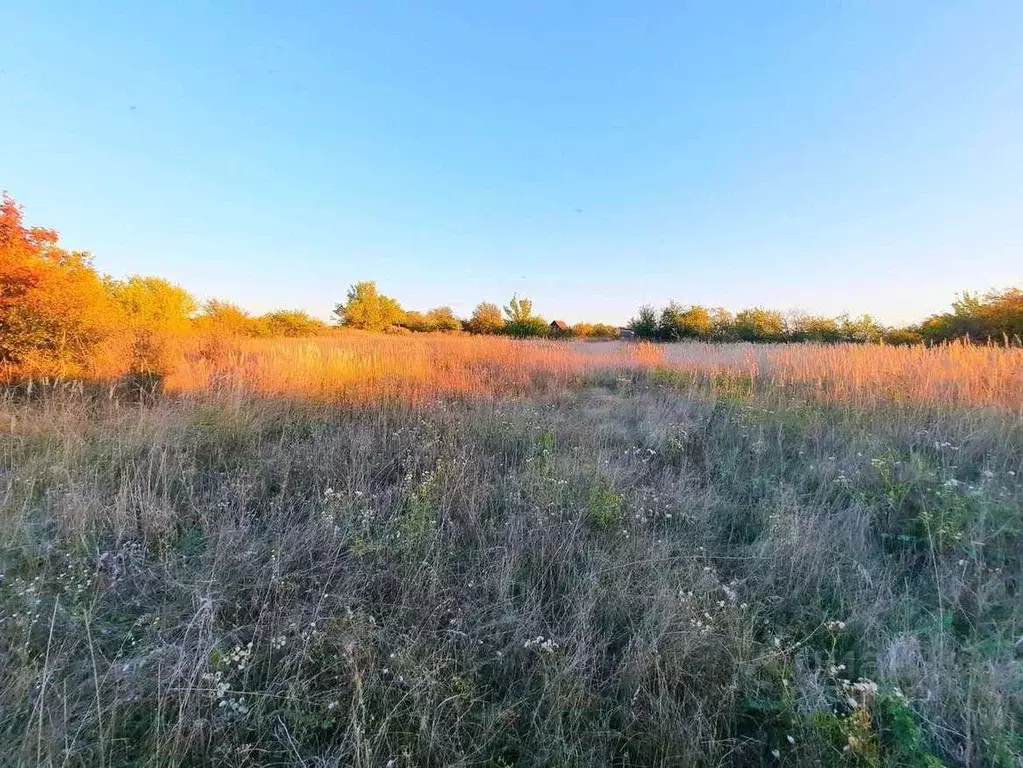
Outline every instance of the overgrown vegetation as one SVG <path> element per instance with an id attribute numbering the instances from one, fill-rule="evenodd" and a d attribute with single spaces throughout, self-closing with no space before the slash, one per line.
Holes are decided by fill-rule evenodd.
<path id="1" fill-rule="evenodd" d="M 603 358 L 581 348 L 573 364 L 564 345 L 438 338 L 432 365 L 450 372 L 422 380 L 408 339 L 366 336 L 380 357 L 394 347 L 395 367 L 363 389 L 306 390 L 222 384 L 223 379 L 141 402 L 68 388 L 8 392 L 2 402 L 0 456 L 0 763 L 10 765 L 102 764 L 538 765 L 1014 765 L 1023 756 L 1023 663 L 1019 653 L 1023 413 L 1005 388 L 1000 408 L 969 387 L 965 361 L 958 391 L 919 382 L 901 398 L 845 371 L 825 347 L 816 350 L 817 379 L 800 375 L 799 356 L 744 370 L 715 359 Z M 947 369 L 950 351 L 860 347 L 878 369 L 915 364 Z M 265 358 L 235 358 L 239 377 L 278 363 L 280 351 Z M 510 382 L 465 390 L 451 372 L 461 364 L 469 375 Z M 964 350 L 962 355 L 1014 356 L 1018 350 Z M 995 382 L 998 363 L 988 361 L 984 380 Z M 380 385 L 405 377 L 405 390 Z"/>

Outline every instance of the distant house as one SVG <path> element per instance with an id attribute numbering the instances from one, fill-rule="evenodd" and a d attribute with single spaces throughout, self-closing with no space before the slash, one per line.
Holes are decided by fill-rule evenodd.
<path id="1" fill-rule="evenodd" d="M 618 329 L 618 334 L 620 339 L 635 339 L 635 333 L 632 329 L 623 327 Z"/>
<path id="2" fill-rule="evenodd" d="M 564 320 L 555 320 L 550 323 L 549 328 L 550 335 L 555 336 L 570 334 L 570 327 Z"/>

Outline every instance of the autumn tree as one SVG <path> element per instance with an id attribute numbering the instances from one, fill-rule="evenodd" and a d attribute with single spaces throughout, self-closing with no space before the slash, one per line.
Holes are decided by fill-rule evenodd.
<path id="1" fill-rule="evenodd" d="M 24 226 L 21 207 L 5 193 L 0 200 L 0 361 L 23 375 L 37 374 L 71 376 L 97 372 L 103 355 L 101 347 L 116 335 L 120 326 L 117 307 L 111 300 L 87 253 L 67 251 L 60 247 L 57 233 L 51 229 Z"/>
<path id="2" fill-rule="evenodd" d="M 471 317 L 466 323 L 466 330 L 475 334 L 488 334 L 499 333 L 504 330 L 505 321 L 500 308 L 495 303 L 483 302 L 476 306 Z"/>
<path id="3" fill-rule="evenodd" d="M 338 305 L 334 311 L 341 325 L 365 330 L 380 331 L 400 322 L 404 314 L 400 305 L 395 299 L 379 293 L 374 281 L 364 281 L 352 285 L 348 292 L 346 302 Z"/>

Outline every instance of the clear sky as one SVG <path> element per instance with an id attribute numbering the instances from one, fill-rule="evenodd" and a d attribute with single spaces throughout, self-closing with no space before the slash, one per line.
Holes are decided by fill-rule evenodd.
<path id="1" fill-rule="evenodd" d="M 779 2 L 384 2 L 72 2 L 11 0 L 0 7 L 0 185 L 26 206 L 28 222 L 58 228 L 69 247 L 91 250 L 104 272 L 165 275 L 203 297 L 222 296 L 255 311 L 300 306 L 325 318 L 353 281 L 370 279 L 411 309 L 446 304 L 465 314 L 481 299 L 502 302 L 518 291 L 548 317 L 621 323 L 642 303 L 693 302 L 736 309 L 755 304 L 833 313 L 867 311 L 894 323 L 945 308 L 956 291 L 1023 284 L 1023 2 L 912 0 Z"/>

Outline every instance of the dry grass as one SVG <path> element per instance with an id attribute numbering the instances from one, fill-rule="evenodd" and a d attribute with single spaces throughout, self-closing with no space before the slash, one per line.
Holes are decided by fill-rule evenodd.
<path id="1" fill-rule="evenodd" d="M 215 388 L 249 392 L 365 402 L 388 398 L 419 402 L 452 395 L 476 397 L 517 395 L 578 384 L 591 371 L 667 369 L 709 377 L 749 378 L 765 388 L 797 388 L 806 395 L 846 405 L 869 406 L 888 399 L 948 407 L 979 406 L 1023 413 L 1023 349 L 953 344 L 933 348 L 857 345 L 651 344 L 588 342 L 517 341 L 502 337 L 453 336 L 438 334 L 392 337 L 352 332 L 324 339 L 226 342 L 206 353 L 194 348 L 182 353 L 166 383 L 172 392 L 205 392 Z"/>
<path id="2" fill-rule="evenodd" d="M 1023 754 L 1023 609 L 1017 587 L 1023 568 L 1023 458 L 1019 350 L 528 343 L 463 337 L 380 337 L 353 334 L 309 342 L 252 342 L 184 350 L 162 396 L 139 403 L 58 389 L 4 395 L 0 419 L 0 765 L 621 765 L 1015 765 Z"/>

